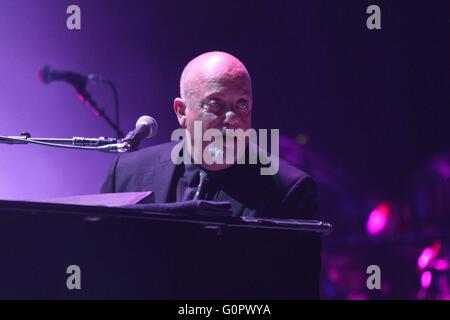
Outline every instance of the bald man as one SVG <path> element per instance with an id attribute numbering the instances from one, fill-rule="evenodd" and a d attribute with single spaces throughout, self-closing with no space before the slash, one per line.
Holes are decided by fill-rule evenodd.
<path id="1" fill-rule="evenodd" d="M 244 65 L 236 58 L 229 54 L 221 52 L 210 52 L 201 55 L 189 62 L 182 73 L 180 81 L 180 98 L 175 98 L 173 105 L 181 127 L 187 130 L 189 139 L 187 149 L 197 161 L 202 163 L 202 167 L 208 170 L 216 171 L 225 169 L 233 165 L 225 163 L 226 151 L 223 147 L 221 163 L 208 164 L 203 157 L 203 151 L 211 143 L 204 141 L 198 152 L 194 152 L 193 145 L 195 136 L 194 129 L 194 122 L 198 121 L 201 125 L 202 133 L 212 128 L 220 130 L 225 138 L 227 129 L 241 129 L 245 131 L 251 128 L 252 100 L 252 88 L 249 74 Z M 238 157 L 236 148 L 234 149 L 235 157 Z M 224 139 L 221 145 L 227 144 Z"/>
<path id="2" fill-rule="evenodd" d="M 172 142 L 121 155 L 115 159 L 101 192 L 123 192 L 154 191 L 156 203 L 166 203 L 202 199 L 214 201 L 227 201 L 231 203 L 233 216 L 250 216 L 307 219 L 318 219 L 318 211 L 316 185 L 310 176 L 280 160 L 278 173 L 271 175 L 262 175 L 260 170 L 263 164 L 237 163 L 238 159 L 249 154 L 249 140 L 245 138 L 245 147 L 243 151 L 235 147 L 231 150 L 234 160 L 231 164 L 226 161 L 216 161 L 209 164 L 204 158 L 204 149 L 224 160 L 229 149 L 222 148 L 222 154 L 214 149 L 214 144 L 202 141 L 200 148 L 195 148 L 195 123 L 200 124 L 203 133 L 209 129 L 217 129 L 222 135 L 224 146 L 227 142 L 226 138 L 227 130 L 241 129 L 245 131 L 252 127 L 253 95 L 250 75 L 242 62 L 232 55 L 222 52 L 208 52 L 197 57 L 188 63 L 182 73 L 180 81 L 180 97 L 174 98 L 173 107 L 181 128 L 185 130 L 187 136 L 182 142 L 182 152 L 188 153 L 186 158 L 193 160 L 176 164 L 171 156 L 174 149 L 180 142 Z"/>

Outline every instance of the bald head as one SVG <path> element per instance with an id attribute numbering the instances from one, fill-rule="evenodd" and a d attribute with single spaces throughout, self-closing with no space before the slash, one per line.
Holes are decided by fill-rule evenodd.
<path id="1" fill-rule="evenodd" d="M 188 63 L 181 76 L 180 85 L 180 97 L 174 98 L 173 107 L 181 127 L 185 129 L 189 135 L 187 141 L 192 151 L 194 140 L 196 123 L 201 125 L 201 131 L 197 135 L 210 129 L 214 129 L 222 134 L 223 139 L 225 139 L 225 130 L 230 129 L 235 130 L 240 129 L 245 132 L 251 127 L 253 102 L 251 82 L 249 74 L 242 62 L 230 54 L 222 52 L 208 52 L 197 57 Z M 203 151 L 210 147 L 207 138 L 201 137 L 202 147 L 200 152 L 194 150 L 195 158 L 203 158 Z M 207 170 L 221 170 L 232 165 L 223 163 L 210 165 L 202 164 Z M 237 151 L 233 150 L 236 154 L 234 159 L 237 159 Z M 226 157 L 226 152 L 222 152 L 222 156 Z"/>
<path id="2" fill-rule="evenodd" d="M 224 52 L 217 51 L 213 52 L 207 52 L 193 59 L 187 64 L 182 73 L 180 81 L 180 97 L 187 102 L 191 96 L 208 84 L 226 85 L 231 82 L 241 82 L 244 84 L 249 84 L 251 89 L 251 82 L 249 73 L 242 62 L 238 59 L 230 54 Z"/>

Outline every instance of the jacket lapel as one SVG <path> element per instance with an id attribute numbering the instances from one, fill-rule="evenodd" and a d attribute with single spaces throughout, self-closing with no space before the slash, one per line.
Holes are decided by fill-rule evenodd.
<path id="1" fill-rule="evenodd" d="M 143 183 L 145 189 L 149 191 L 153 191 L 155 195 L 155 203 L 163 203 L 168 201 L 170 189 L 173 180 L 173 176 L 175 172 L 175 164 L 171 160 L 171 154 L 172 148 L 176 145 L 175 144 L 168 144 L 168 148 L 159 154 L 159 162 L 149 165 L 148 170 L 146 170 Z"/>

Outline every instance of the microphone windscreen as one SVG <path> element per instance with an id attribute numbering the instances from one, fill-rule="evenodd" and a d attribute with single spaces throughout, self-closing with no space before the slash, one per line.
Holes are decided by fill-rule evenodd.
<path id="1" fill-rule="evenodd" d="M 152 117 L 145 115 L 139 118 L 136 123 L 136 127 L 143 125 L 148 126 L 149 130 L 149 133 L 147 137 L 145 138 L 150 138 L 154 136 L 157 132 L 158 130 L 158 126 L 156 120 Z"/>

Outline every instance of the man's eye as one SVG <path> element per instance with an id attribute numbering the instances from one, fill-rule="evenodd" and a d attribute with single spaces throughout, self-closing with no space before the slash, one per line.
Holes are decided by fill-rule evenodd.
<path id="1" fill-rule="evenodd" d="M 219 109 L 223 106 L 222 105 L 219 101 L 211 100 L 213 101 L 209 101 L 207 105 L 208 105 L 208 107 L 215 109 Z"/>
<path id="2" fill-rule="evenodd" d="M 244 110 L 248 108 L 248 101 L 244 100 L 242 100 L 238 102 L 238 105 L 239 109 Z"/>

